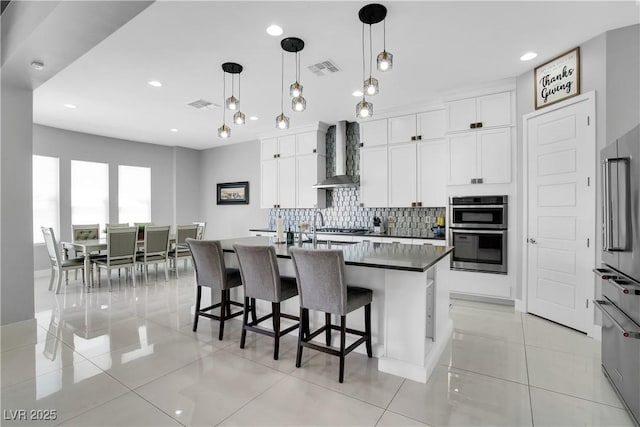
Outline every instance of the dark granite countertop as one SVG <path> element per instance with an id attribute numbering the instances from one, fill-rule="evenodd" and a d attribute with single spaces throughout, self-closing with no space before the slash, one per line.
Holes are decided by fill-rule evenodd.
<path id="1" fill-rule="evenodd" d="M 441 240 L 445 240 L 445 236 L 439 236 L 437 237 L 431 234 L 427 236 L 404 235 L 381 233 L 375 233 L 370 231 L 366 232 L 351 233 L 337 232 L 331 232 L 318 230 L 318 233 L 327 234 L 343 235 L 360 236 L 372 236 L 394 238 L 407 238 L 418 239 Z M 265 228 L 256 228 L 254 229 L 249 229 L 249 231 L 254 232 L 276 232 L 276 230 Z M 307 234 L 312 232 L 310 230 Z"/>
<path id="2" fill-rule="evenodd" d="M 453 247 L 426 245 L 416 245 L 389 243 L 360 242 L 351 244 L 331 246 L 335 249 L 343 249 L 345 264 L 350 265 L 378 268 L 423 272 L 430 268 L 452 251 Z M 274 244 L 268 236 L 256 236 L 221 240 L 224 252 L 233 252 L 233 244 L 254 245 L 274 245 L 277 257 L 284 258 L 290 258 L 289 249 L 291 245 L 281 244 Z M 311 243 L 304 243 L 302 247 L 312 248 Z M 326 249 L 326 245 L 318 245 L 318 249 Z"/>

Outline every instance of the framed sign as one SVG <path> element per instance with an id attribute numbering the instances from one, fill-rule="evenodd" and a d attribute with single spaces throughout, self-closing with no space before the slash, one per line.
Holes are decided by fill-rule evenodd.
<path id="1" fill-rule="evenodd" d="M 579 46 L 535 68 L 534 75 L 535 109 L 539 109 L 556 103 L 566 99 L 580 94 L 580 65 Z"/>
<path id="2" fill-rule="evenodd" d="M 249 182 L 234 182 L 232 183 L 217 183 L 217 205 L 236 204 L 249 204 Z"/>

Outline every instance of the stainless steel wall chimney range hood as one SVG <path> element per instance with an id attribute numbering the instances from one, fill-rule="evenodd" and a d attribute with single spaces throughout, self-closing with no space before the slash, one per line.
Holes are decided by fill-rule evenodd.
<path id="1" fill-rule="evenodd" d="M 359 187 L 359 176 L 354 176 L 346 175 L 346 121 L 341 121 L 336 123 L 335 138 L 335 175 L 313 186 L 313 188 L 334 188 L 355 187 Z"/>

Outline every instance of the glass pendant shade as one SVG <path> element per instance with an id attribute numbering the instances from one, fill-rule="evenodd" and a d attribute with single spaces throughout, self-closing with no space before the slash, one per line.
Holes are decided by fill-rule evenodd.
<path id="1" fill-rule="evenodd" d="M 218 129 L 218 136 L 221 138 L 225 139 L 230 137 L 231 135 L 231 130 L 227 125 L 223 123 L 223 125 L 219 128 Z"/>
<path id="2" fill-rule="evenodd" d="M 232 96 L 226 99 L 226 106 L 228 110 L 234 111 L 239 110 L 239 99 L 235 98 L 232 94 Z"/>
<path id="3" fill-rule="evenodd" d="M 300 112 L 305 111 L 306 107 L 306 101 L 304 97 L 300 96 L 292 98 L 292 107 L 293 111 L 298 112 Z"/>
<path id="4" fill-rule="evenodd" d="M 377 57 L 377 69 L 382 72 L 388 71 L 392 69 L 393 65 L 393 54 L 390 53 L 385 50 L 385 51 L 381 52 Z"/>
<path id="5" fill-rule="evenodd" d="M 364 118 L 371 117 L 373 114 L 373 104 L 368 102 L 363 98 L 356 106 L 356 117 L 360 118 Z"/>
<path id="6" fill-rule="evenodd" d="M 236 125 L 241 125 L 245 124 L 246 120 L 245 114 L 240 111 L 237 111 L 233 116 L 233 120 Z"/>
<path id="7" fill-rule="evenodd" d="M 289 117 L 285 116 L 284 113 L 279 114 L 281 115 L 276 116 L 276 128 L 281 129 L 288 129 L 289 127 L 290 122 Z"/>
<path id="8" fill-rule="evenodd" d="M 370 76 L 369 78 L 365 80 L 363 86 L 363 90 L 365 94 L 371 96 L 376 95 L 379 91 L 379 89 L 378 80 Z"/>
<path id="9" fill-rule="evenodd" d="M 303 86 L 297 81 L 290 85 L 290 96 L 294 98 L 299 97 L 301 97 L 303 92 Z"/>

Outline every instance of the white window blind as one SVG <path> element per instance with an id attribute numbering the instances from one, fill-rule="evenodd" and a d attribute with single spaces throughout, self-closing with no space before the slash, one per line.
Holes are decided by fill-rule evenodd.
<path id="1" fill-rule="evenodd" d="M 34 243 L 44 243 L 41 227 L 52 227 L 59 240 L 59 159 L 54 157 L 33 155 L 33 239 Z"/>
<path id="2" fill-rule="evenodd" d="M 118 174 L 118 198 L 119 222 L 139 223 L 146 222 L 151 222 L 151 169 L 147 167 L 139 167 L 119 165 Z"/>
<path id="3" fill-rule="evenodd" d="M 99 223 L 102 230 L 108 222 L 109 214 L 109 177 L 108 164 L 95 162 L 75 161 L 71 161 L 71 216 L 72 224 L 92 224 Z"/>

